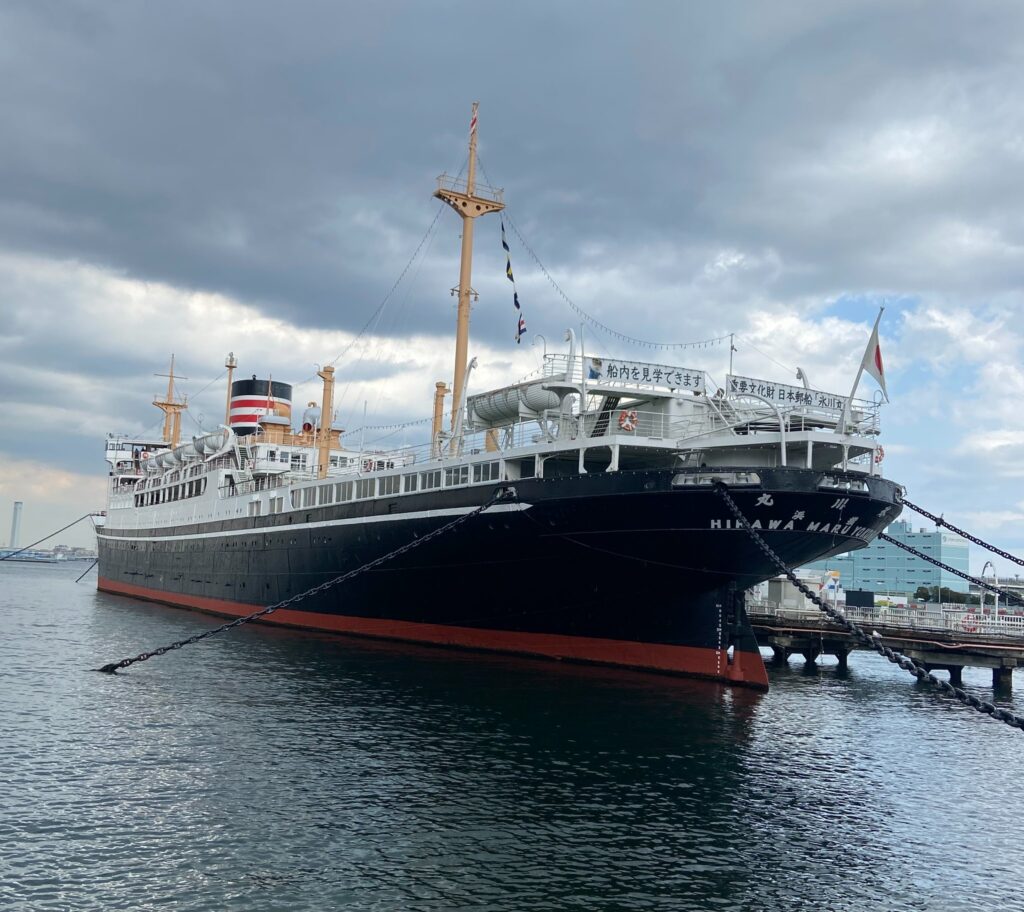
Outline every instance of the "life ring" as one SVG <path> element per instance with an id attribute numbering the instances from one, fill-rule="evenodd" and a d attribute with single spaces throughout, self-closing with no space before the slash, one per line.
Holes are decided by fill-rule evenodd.
<path id="1" fill-rule="evenodd" d="M 969 613 L 963 616 L 960 621 L 960 628 L 966 633 L 975 633 L 978 629 L 978 623 L 977 614 Z"/>
<path id="2" fill-rule="evenodd" d="M 140 459 L 143 460 L 148 459 L 150 455 L 148 451 L 147 450 L 143 450 L 140 454 Z"/>
<path id="3" fill-rule="evenodd" d="M 638 423 L 638 417 L 637 410 L 622 410 L 619 415 L 618 422 L 620 428 L 625 431 L 632 432 L 636 430 Z"/>
<path id="4" fill-rule="evenodd" d="M 874 456 L 874 462 L 877 464 L 881 464 L 885 456 L 885 452 L 883 447 L 880 444 L 875 451 Z"/>

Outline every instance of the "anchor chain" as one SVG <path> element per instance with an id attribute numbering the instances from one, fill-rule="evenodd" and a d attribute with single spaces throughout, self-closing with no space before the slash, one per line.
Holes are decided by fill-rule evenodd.
<path id="1" fill-rule="evenodd" d="M 997 586 L 990 584 L 979 578 L 974 577 L 948 565 L 884 533 L 880 533 L 878 537 L 882 540 L 894 545 L 944 570 L 1001 596 L 1009 603 L 1014 602 L 1018 604 L 1024 604 L 1024 600 L 1019 596 Z"/>
<path id="2" fill-rule="evenodd" d="M 902 503 L 921 515 L 929 519 L 938 526 L 944 526 L 956 534 L 989 551 L 1020 566 L 1024 566 L 1024 560 L 996 547 L 944 520 L 942 516 L 937 516 L 904 498 Z"/>
<path id="3" fill-rule="evenodd" d="M 516 488 L 509 486 L 503 486 L 498 488 L 485 504 L 420 537 L 413 539 L 402 546 L 355 569 L 298 594 L 222 625 L 168 645 L 105 665 L 95 670 L 113 675 L 118 670 L 197 642 L 298 603 L 312 596 L 326 591 L 447 533 L 502 501 L 513 501 L 517 499 Z"/>
<path id="4" fill-rule="evenodd" d="M 759 548 L 798 590 L 834 622 L 856 638 L 862 645 L 873 649 L 892 663 L 898 665 L 935 689 L 982 713 L 1024 732 L 1024 718 L 980 699 L 964 690 L 936 677 L 915 661 L 885 645 L 877 632 L 870 634 L 838 610 L 824 602 L 798 579 L 753 527 L 730 495 L 725 484 L 717 480 L 713 485 L 737 520 Z"/>

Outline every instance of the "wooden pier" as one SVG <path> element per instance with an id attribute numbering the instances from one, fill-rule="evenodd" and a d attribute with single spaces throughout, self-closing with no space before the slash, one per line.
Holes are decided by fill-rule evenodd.
<path id="1" fill-rule="evenodd" d="M 992 669 L 993 688 L 1004 692 L 1012 689 L 1012 669 L 1024 665 L 1024 618 L 973 616 L 962 609 L 955 615 L 914 615 L 909 612 L 892 613 L 867 609 L 849 609 L 847 616 L 869 632 L 877 632 L 885 645 L 909 657 L 929 670 L 946 670 L 952 684 L 961 684 L 963 667 L 982 667 Z M 775 663 L 786 663 L 791 655 L 800 655 L 809 663 L 814 663 L 820 655 L 835 655 L 841 667 L 846 667 L 851 651 L 865 648 L 850 634 L 830 621 L 820 612 L 811 613 L 805 609 L 782 609 L 770 603 L 752 601 L 747 604 L 747 612 L 760 644 L 771 648 Z"/>

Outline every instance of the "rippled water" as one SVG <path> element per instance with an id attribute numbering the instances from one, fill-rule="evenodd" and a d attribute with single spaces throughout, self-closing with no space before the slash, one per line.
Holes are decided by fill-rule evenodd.
<path id="1" fill-rule="evenodd" d="M 219 623 L 214 618 L 94 592 L 95 576 L 73 583 L 85 566 L 0 565 L 0 908 L 21 910 L 626 909 L 1024 909 L 1020 733 L 937 699 L 880 659 L 857 653 L 846 675 L 830 664 L 808 675 L 800 665 L 773 672 L 769 695 L 655 676 L 246 627 L 109 677 L 88 669 Z M 988 695 L 986 674 L 967 671 L 965 681 Z"/>

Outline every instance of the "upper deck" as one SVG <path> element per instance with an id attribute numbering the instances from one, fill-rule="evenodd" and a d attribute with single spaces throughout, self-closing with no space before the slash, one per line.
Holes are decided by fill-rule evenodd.
<path id="1" fill-rule="evenodd" d="M 325 472 L 320 472 L 318 449 L 219 432 L 135 463 L 134 459 L 112 478 L 110 510 L 117 515 L 116 527 L 148 527 L 285 512 L 324 504 L 523 479 L 659 468 L 797 467 L 878 473 L 879 404 L 745 378 L 728 377 L 728 388 L 715 387 L 703 371 L 613 359 L 547 355 L 541 369 L 517 384 L 471 396 L 452 433 L 386 449 L 369 439 L 356 448 L 332 447 Z"/>

